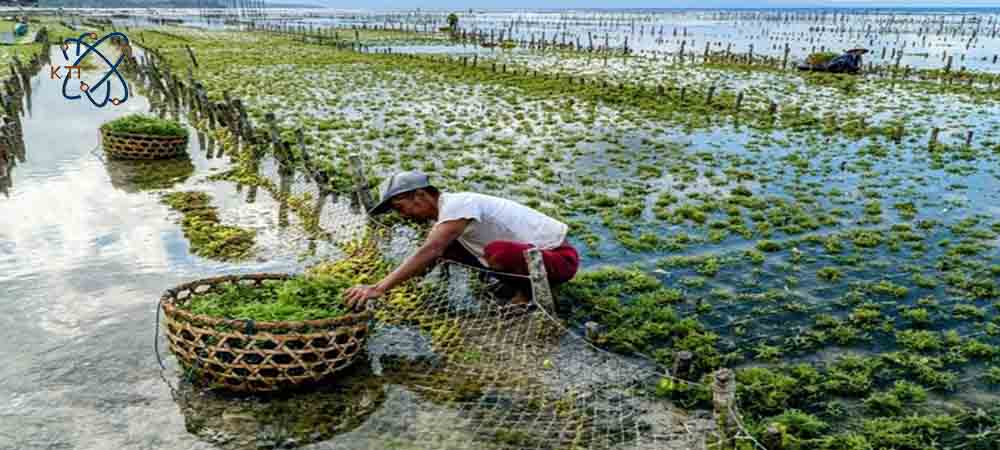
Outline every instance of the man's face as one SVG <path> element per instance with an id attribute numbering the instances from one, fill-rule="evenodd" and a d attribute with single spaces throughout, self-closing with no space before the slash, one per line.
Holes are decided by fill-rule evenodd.
<path id="1" fill-rule="evenodd" d="M 421 190 L 406 193 L 395 196 L 390 202 L 391 206 L 402 215 L 409 218 L 414 219 L 430 220 L 436 218 L 435 206 L 432 197 Z"/>

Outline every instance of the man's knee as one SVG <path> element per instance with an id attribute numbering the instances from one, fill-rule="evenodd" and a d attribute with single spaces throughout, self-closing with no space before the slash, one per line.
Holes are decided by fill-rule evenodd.
<path id="1" fill-rule="evenodd" d="M 577 274 L 579 267 L 579 255 L 575 248 L 569 245 L 565 245 L 551 251 L 543 253 L 550 282 L 554 285 L 565 283 L 571 280 Z"/>
<path id="2" fill-rule="evenodd" d="M 505 272 L 526 274 L 528 270 L 526 262 L 524 258 L 524 252 L 533 246 L 529 244 L 521 242 L 497 240 L 491 242 L 484 247 L 484 257 L 491 269 Z"/>

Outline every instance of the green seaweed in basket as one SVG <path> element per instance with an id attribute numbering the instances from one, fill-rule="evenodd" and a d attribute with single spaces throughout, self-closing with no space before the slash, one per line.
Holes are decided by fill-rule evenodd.
<path id="1" fill-rule="evenodd" d="M 184 307 L 192 313 L 231 319 L 251 319 L 257 321 L 296 321 L 335 318 L 343 315 L 349 310 L 343 305 L 341 295 L 343 291 L 351 286 L 351 280 L 346 277 L 298 277 L 283 281 L 265 282 L 258 288 L 238 285 L 228 285 L 222 289 L 194 296 Z"/>
<path id="2" fill-rule="evenodd" d="M 806 63 L 812 65 L 819 65 L 828 63 L 840 55 L 834 52 L 818 52 L 809 55 L 806 60 Z"/>
<path id="3" fill-rule="evenodd" d="M 188 131 L 179 122 L 159 118 L 154 116 L 141 114 L 130 114 L 106 123 L 101 128 L 113 132 L 139 134 L 159 136 L 165 136 L 184 137 L 188 136 Z"/>

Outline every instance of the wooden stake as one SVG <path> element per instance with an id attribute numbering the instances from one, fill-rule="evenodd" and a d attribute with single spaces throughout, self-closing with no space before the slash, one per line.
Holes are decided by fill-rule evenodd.
<path id="1" fill-rule="evenodd" d="M 266 112 L 264 119 L 268 127 L 269 135 L 272 146 L 273 151 L 277 152 L 279 150 L 277 149 L 279 138 L 279 133 L 277 127 L 275 114 L 272 112 Z"/>
<path id="2" fill-rule="evenodd" d="M 727 368 L 717 370 L 713 377 L 713 383 L 712 387 L 713 397 L 713 411 L 720 437 L 720 442 L 726 442 L 735 437 L 737 428 L 735 418 L 731 412 L 735 405 L 736 381 L 732 371 Z"/>
<path id="3" fill-rule="evenodd" d="M 675 352 L 671 376 L 678 378 L 687 380 L 689 378 L 691 365 L 693 357 L 693 354 L 689 351 L 681 351 L 676 353 Z"/>
<path id="4" fill-rule="evenodd" d="M 360 158 L 356 153 L 349 156 L 349 160 L 353 173 L 355 193 L 359 201 L 364 209 L 367 214 L 374 206 L 374 202 L 371 195 Z"/>
<path id="5" fill-rule="evenodd" d="M 556 313 L 555 305 L 544 264 L 541 250 L 533 247 L 525 251 L 524 256 L 528 266 L 533 298 L 536 304 L 553 314 Z"/>
<path id="6" fill-rule="evenodd" d="M 778 424 L 772 423 L 766 429 L 763 438 L 762 444 L 769 450 L 784 450 L 782 433 Z"/>
<path id="7" fill-rule="evenodd" d="M 185 45 L 186 48 L 193 65 L 196 69 L 198 66 L 198 64 L 193 51 L 189 45 Z"/>
<path id="8" fill-rule="evenodd" d="M 585 331 L 587 340 L 593 342 L 599 340 L 601 335 L 601 326 L 597 322 L 591 321 L 585 322 Z"/>

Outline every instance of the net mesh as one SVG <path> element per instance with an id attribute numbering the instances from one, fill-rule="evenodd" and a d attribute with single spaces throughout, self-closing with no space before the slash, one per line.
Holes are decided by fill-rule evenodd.
<path id="1" fill-rule="evenodd" d="M 568 329 L 539 304 L 516 305 L 495 294 L 492 273 L 444 260 L 419 281 L 402 286 L 372 305 L 377 319 L 367 346 L 371 375 L 390 380 L 388 394 L 397 406 L 381 408 L 350 432 L 324 444 L 324 448 L 381 448 L 395 441 L 406 448 L 545 449 L 676 449 L 704 448 L 710 443 L 717 443 L 714 421 L 709 413 L 691 414 L 655 396 L 655 387 L 667 374 L 649 360 L 618 355 L 601 350 Z M 369 254 L 395 255 L 396 262 L 417 246 L 420 234 L 399 226 L 369 231 L 375 238 L 362 241 L 372 247 Z M 365 262 L 352 250 L 353 257 Z"/>
<path id="2" fill-rule="evenodd" d="M 242 405 L 254 409 L 252 425 L 241 431 L 221 412 L 233 407 L 223 398 L 207 396 L 184 383 L 173 394 L 189 422 L 189 431 L 223 448 L 252 448 L 264 445 L 292 447 L 313 444 L 320 448 L 578 449 L 689 449 L 734 447 L 739 441 L 762 449 L 745 431 L 734 410 L 721 411 L 731 422 L 720 422 L 710 411 L 686 411 L 655 395 L 662 380 L 690 384 L 710 392 L 709 385 L 673 378 L 649 359 L 610 353 L 594 346 L 535 301 L 527 306 L 513 304 L 495 292 L 498 280 L 493 273 L 442 259 L 429 273 L 400 287 L 370 305 L 377 316 L 366 346 L 367 361 L 361 360 L 334 383 L 307 394 Z M 290 225 L 308 230 L 309 239 L 343 251 L 322 253 L 323 259 L 354 258 L 360 271 L 390 268 L 418 248 L 424 232 L 408 223 L 383 224 L 365 216 L 351 195 L 337 195 L 320 188 L 316 173 L 294 168 L 282 171 L 282 164 L 270 154 L 251 161 L 250 147 L 221 129 L 205 134 L 205 151 L 236 160 L 237 171 L 251 166 L 252 185 L 279 200 Z M 738 427 L 736 432 L 721 433 L 722 427 Z M 236 178 L 247 182 L 246 172 Z"/>

